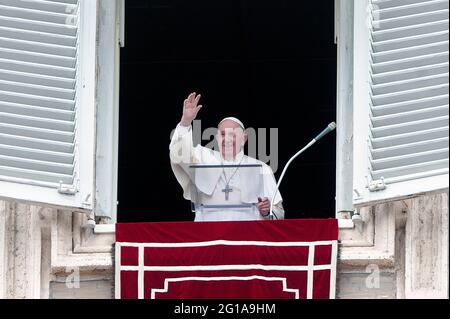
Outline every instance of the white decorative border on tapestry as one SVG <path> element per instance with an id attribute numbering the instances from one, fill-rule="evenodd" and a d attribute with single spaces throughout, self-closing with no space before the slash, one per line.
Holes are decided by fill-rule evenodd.
<path id="1" fill-rule="evenodd" d="M 189 277 L 167 278 L 164 281 L 164 289 L 151 289 L 151 299 L 155 299 L 156 293 L 167 293 L 169 288 L 169 282 L 194 281 L 228 281 L 235 280 L 246 281 L 253 280 L 276 281 L 282 281 L 283 291 L 295 294 L 295 299 L 299 299 L 299 289 L 293 289 L 287 288 L 287 279 L 283 277 L 273 277 L 259 276 L 255 275 L 253 276 L 238 276 L 216 277 Z"/>

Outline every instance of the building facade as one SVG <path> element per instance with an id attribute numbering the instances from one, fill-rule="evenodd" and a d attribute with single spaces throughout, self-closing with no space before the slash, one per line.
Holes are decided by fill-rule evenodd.
<path id="1" fill-rule="evenodd" d="M 52 4 L 11 1 L 0 16 L 0 32 L 4 45 L 0 47 L 0 157 L 0 298 L 114 298 L 114 228 L 117 192 L 117 135 L 119 51 L 123 42 L 123 1 L 62 0 Z M 336 298 L 448 298 L 448 10 L 448 0 L 423 1 L 419 0 L 337 0 L 336 5 L 336 42 L 338 50 L 336 204 L 340 233 Z"/>

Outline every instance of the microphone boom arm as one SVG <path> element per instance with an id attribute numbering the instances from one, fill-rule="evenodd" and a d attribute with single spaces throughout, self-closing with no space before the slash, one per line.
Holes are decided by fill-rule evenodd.
<path id="1" fill-rule="evenodd" d="M 276 190 L 270 202 L 269 219 L 273 219 L 274 215 L 276 218 L 276 216 L 273 211 L 274 201 L 276 196 L 279 191 L 279 187 L 290 164 L 302 153 L 316 142 L 325 135 L 330 132 L 336 128 L 336 126 L 335 122 L 331 122 L 323 131 L 312 140 L 303 148 L 299 151 L 293 156 L 291 158 L 287 163 L 284 168 L 280 176 L 279 180 L 277 184 Z"/>
<path id="2" fill-rule="evenodd" d="M 293 156 L 287 163 L 284 168 L 277 184 L 276 192 L 274 194 L 272 199 L 271 200 L 270 210 L 269 217 L 270 215 L 269 219 L 273 219 L 274 214 L 276 216 L 273 211 L 273 207 L 275 198 L 278 192 L 279 187 L 289 166 L 295 158 L 296 158 L 308 148 L 316 142 L 315 138 L 314 140 L 310 141 L 308 145 L 307 145 Z"/>

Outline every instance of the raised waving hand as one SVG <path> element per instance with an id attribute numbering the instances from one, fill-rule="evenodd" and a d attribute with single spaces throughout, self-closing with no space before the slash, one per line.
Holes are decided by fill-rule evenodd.
<path id="1" fill-rule="evenodd" d="M 183 113 L 181 121 L 181 125 L 184 126 L 190 126 L 193 120 L 196 118 L 198 113 L 202 107 L 203 106 L 198 104 L 201 96 L 199 93 L 197 96 L 195 92 L 193 92 L 184 100 L 183 109 Z"/>

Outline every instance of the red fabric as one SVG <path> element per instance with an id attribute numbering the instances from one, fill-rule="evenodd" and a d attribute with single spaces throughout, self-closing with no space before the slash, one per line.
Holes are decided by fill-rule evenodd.
<path id="1" fill-rule="evenodd" d="M 137 247 L 125 247 L 129 245 L 144 244 L 143 253 L 143 266 L 152 268 L 142 268 L 143 288 L 143 298 L 198 299 L 204 298 L 267 299 L 307 298 L 307 272 L 309 249 L 307 243 L 326 242 L 314 247 L 314 257 L 312 261 L 315 266 L 330 268 L 332 257 L 332 247 L 329 241 L 336 243 L 338 236 L 337 219 L 290 219 L 292 220 L 224 222 L 173 222 L 116 224 L 116 233 L 117 249 L 121 249 L 117 266 L 128 266 L 128 269 L 116 268 L 120 275 L 120 298 L 138 298 L 138 284 L 139 256 Z M 312 298 L 329 298 L 330 294 L 331 269 L 315 269 L 312 273 Z"/>

